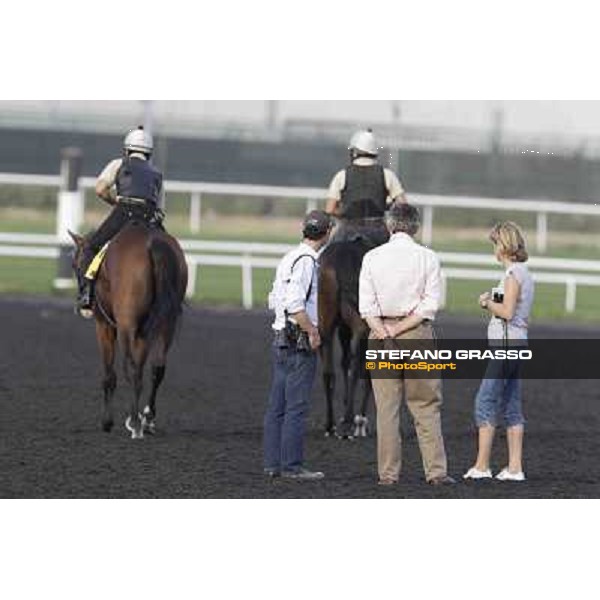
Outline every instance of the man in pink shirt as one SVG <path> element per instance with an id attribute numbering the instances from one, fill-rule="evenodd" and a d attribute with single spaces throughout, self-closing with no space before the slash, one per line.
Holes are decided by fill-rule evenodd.
<path id="1" fill-rule="evenodd" d="M 420 226 L 420 214 L 414 206 L 403 203 L 394 203 L 390 209 L 386 223 L 391 236 L 388 242 L 368 252 L 363 259 L 359 283 L 359 312 L 371 328 L 370 339 L 433 340 L 432 322 L 439 307 L 441 296 L 441 273 L 439 259 L 433 251 L 415 242 L 413 238 Z M 447 474 L 447 463 L 441 427 L 441 410 L 442 400 L 440 377 L 405 377 L 398 370 L 398 376 L 392 379 L 372 378 L 377 414 L 378 466 L 380 485 L 397 484 L 401 468 L 400 407 L 404 387 L 408 407 L 413 417 L 427 481 L 434 486 L 455 483 Z"/>

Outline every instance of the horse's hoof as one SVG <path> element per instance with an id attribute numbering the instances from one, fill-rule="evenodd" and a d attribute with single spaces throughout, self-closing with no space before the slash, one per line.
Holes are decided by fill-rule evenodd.
<path id="1" fill-rule="evenodd" d="M 102 430 L 105 432 L 111 432 L 112 429 L 114 424 L 112 420 L 110 421 L 103 421 L 102 424 Z"/>
<path id="2" fill-rule="evenodd" d="M 354 420 L 355 427 L 354 430 L 354 437 L 368 437 L 368 424 L 369 420 L 368 417 L 361 415 L 355 415 Z"/>
<path id="3" fill-rule="evenodd" d="M 154 421 L 144 421 L 142 424 L 144 432 L 149 434 L 153 436 L 156 432 L 156 426 Z"/>
<path id="4" fill-rule="evenodd" d="M 154 416 L 149 406 L 146 406 L 144 409 L 142 419 L 142 425 L 143 431 L 152 435 L 155 434 L 156 428 Z"/>
<path id="5" fill-rule="evenodd" d="M 332 428 L 326 428 L 324 435 L 326 438 L 335 437 L 336 437 L 337 432 L 335 427 L 330 427 Z"/>
<path id="6" fill-rule="evenodd" d="M 346 440 L 352 440 L 354 437 L 353 433 L 354 429 L 351 424 L 344 420 L 340 420 L 338 428 L 337 426 L 336 435 L 337 439 Z"/>
<path id="7" fill-rule="evenodd" d="M 125 422 L 125 426 L 127 430 L 131 432 L 131 439 L 142 439 L 144 434 L 144 430 L 143 429 L 141 415 L 139 420 L 140 422 L 139 428 L 132 426 L 131 422 L 132 420 L 130 416 L 128 416 Z"/>

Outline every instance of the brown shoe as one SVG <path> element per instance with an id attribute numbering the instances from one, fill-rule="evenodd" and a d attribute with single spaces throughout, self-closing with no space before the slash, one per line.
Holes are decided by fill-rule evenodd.
<path id="1" fill-rule="evenodd" d="M 398 482 L 397 480 L 389 478 L 378 479 L 378 485 L 381 486 L 388 486 L 397 484 Z"/>
<path id="2" fill-rule="evenodd" d="M 451 477 L 447 475 L 443 475 L 445 476 L 439 476 L 432 479 L 428 481 L 429 484 L 434 486 L 438 486 L 451 485 L 456 483 L 456 481 Z"/>

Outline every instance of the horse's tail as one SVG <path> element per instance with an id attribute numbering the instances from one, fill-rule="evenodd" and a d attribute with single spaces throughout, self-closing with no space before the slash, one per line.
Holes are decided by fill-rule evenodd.
<path id="1" fill-rule="evenodd" d="M 339 288 L 336 273 L 331 264 L 326 263 L 321 265 L 319 272 L 318 289 L 319 289 L 318 300 L 318 308 L 319 330 L 324 342 L 332 339 L 333 333 L 339 318 L 340 307 L 339 296 Z"/>
<path id="2" fill-rule="evenodd" d="M 331 249 L 329 259 L 332 269 L 335 273 L 337 286 L 339 297 L 338 301 L 345 303 L 357 311 L 358 309 L 358 300 L 359 278 L 363 257 L 368 248 L 362 243 L 362 239 L 350 242 L 346 241 L 333 244 L 326 250 Z M 320 265 L 323 265 L 323 258 Z"/>
<path id="3" fill-rule="evenodd" d="M 154 298 L 148 316 L 143 322 L 138 332 L 140 336 L 149 341 L 155 338 L 162 328 L 168 338 L 172 336 L 182 311 L 183 298 L 181 293 L 182 285 L 178 259 L 174 249 L 165 240 L 152 235 L 149 245 L 149 252 L 152 264 L 152 270 L 154 281 Z"/>

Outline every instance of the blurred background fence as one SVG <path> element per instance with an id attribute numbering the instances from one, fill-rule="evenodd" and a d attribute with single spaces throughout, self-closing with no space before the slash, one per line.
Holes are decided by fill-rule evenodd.
<path id="1" fill-rule="evenodd" d="M 188 198 L 187 217 L 175 210 L 180 219 L 177 231 L 180 238 L 185 235 L 202 234 L 202 199 L 216 197 L 227 203 L 229 196 L 241 202 L 246 211 L 245 221 L 249 221 L 249 202 L 272 198 L 275 206 L 281 202 L 292 202 L 290 211 L 279 222 L 287 221 L 291 232 L 304 212 L 322 204 L 327 190 L 315 188 L 292 188 L 204 182 L 180 182 L 166 181 L 167 196 L 178 194 Z M 600 218 L 600 207 L 590 204 L 510 199 L 472 198 L 413 194 L 410 199 L 423 210 L 423 225 L 419 239 L 428 246 L 434 244 L 434 211 L 448 208 L 470 214 L 455 231 L 465 235 L 475 212 L 483 213 L 490 212 L 497 219 L 499 206 L 510 215 L 534 213 L 536 226 L 536 245 L 539 253 L 546 253 L 549 234 L 547 225 L 548 215 L 584 217 L 588 221 Z M 273 270 L 281 257 L 291 246 L 285 244 L 236 241 L 206 241 L 182 238 L 190 271 L 189 298 L 195 298 L 199 287 L 212 284 L 197 275 L 205 268 L 237 267 L 241 275 L 239 300 L 246 309 L 257 305 L 254 282 L 254 270 Z M 13 218 L 20 219 L 26 232 L 19 232 L 17 227 L 0 234 L 0 256 L 9 259 L 57 259 L 60 240 L 54 232 L 61 229 L 57 222 L 56 201 L 60 180 L 58 176 L 11 174 L 0 174 L 0 184 L 17 189 L 21 186 L 44 189 L 45 199 L 29 217 L 14 206 Z M 577 285 L 593 289 L 600 285 L 600 261 L 566 258 L 538 258 L 532 258 L 531 265 L 535 270 L 534 277 L 539 283 L 564 285 L 564 312 L 572 314 L 577 311 Z M 447 280 L 494 283 L 500 273 L 489 268 L 495 265 L 491 255 L 462 252 L 440 252 L 444 273 L 444 301 L 448 299 Z M 269 218 L 263 217 L 263 228 L 255 222 L 255 235 L 268 238 Z M 92 190 L 95 183 L 95 178 L 81 178 L 79 183 L 83 189 Z M 90 224 L 102 218 L 91 206 L 86 219 Z M 265 280 L 258 295 L 258 303 L 263 305 L 265 298 Z M 229 238 L 235 233 L 230 213 L 223 221 L 232 227 Z M 32 228 L 33 214 L 38 220 L 38 228 Z M 237 299 L 226 294 L 225 300 L 233 301 Z M 452 226 L 445 222 L 445 229 L 453 230 Z M 167 198 L 167 212 L 172 203 Z"/>
<path id="2" fill-rule="evenodd" d="M 515 133 L 502 128 L 502 119 L 496 115 L 485 128 L 419 126 L 400 122 L 370 122 L 383 146 L 379 157 L 399 174 L 410 200 L 423 210 L 422 241 L 442 254 L 448 279 L 447 309 L 456 312 L 476 312 L 474 297 L 502 274 L 494 269 L 487 234 L 493 223 L 507 218 L 517 221 L 527 233 L 538 282 L 537 316 L 596 319 L 599 239 L 600 145 L 594 136 Z M 263 306 L 272 278 L 272 264 L 288 245 L 298 240 L 300 219 L 307 209 L 323 205 L 331 176 L 347 163 L 347 141 L 355 128 L 366 124 L 357 120 L 279 119 L 268 102 L 264 123 L 218 120 L 154 119 L 155 159 L 166 176 L 167 228 L 187 243 L 190 262 L 198 276 L 190 290 L 195 301 Z M 0 229 L 4 255 L 0 257 L 0 293 L 51 293 L 54 270 L 47 258 L 26 256 L 23 247 L 35 248 L 51 256 L 54 240 L 45 245 L 32 241 L 31 234 L 53 237 L 57 230 L 57 196 L 61 150 L 68 146 L 81 148 L 83 157 L 81 185 L 84 193 L 84 231 L 96 227 L 109 210 L 92 192 L 96 175 L 110 159 L 119 155 L 124 131 L 149 116 L 85 111 L 69 114 L 61 110 L 32 113 L 8 108 L 0 101 Z M 271 245 L 267 252 L 248 249 L 247 244 Z M 11 246 L 20 246 L 20 257 L 7 255 Z M 17 242 L 14 234 L 28 234 Z"/>

